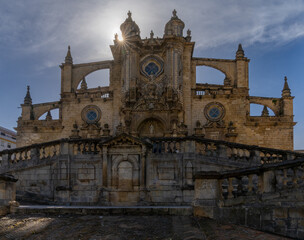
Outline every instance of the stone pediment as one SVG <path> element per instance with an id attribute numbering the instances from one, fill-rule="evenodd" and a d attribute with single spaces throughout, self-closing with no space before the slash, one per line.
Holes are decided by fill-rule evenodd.
<path id="1" fill-rule="evenodd" d="M 128 146 L 146 146 L 150 147 L 152 145 L 146 141 L 132 136 L 125 133 L 123 133 L 119 135 L 111 138 L 99 144 L 101 145 L 109 147 L 113 147 Z"/>

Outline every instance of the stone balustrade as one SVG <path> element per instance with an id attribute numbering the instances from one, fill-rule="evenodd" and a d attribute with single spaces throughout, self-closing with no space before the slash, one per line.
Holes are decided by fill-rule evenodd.
<path id="1" fill-rule="evenodd" d="M 93 154 L 99 154 L 101 153 L 101 149 L 99 143 L 100 143 L 100 139 L 77 139 L 72 142 L 73 148 L 73 153 L 74 155 Z"/>
<path id="2" fill-rule="evenodd" d="M 177 137 L 149 138 L 153 145 L 152 152 L 157 154 L 166 153 L 182 153 L 191 152 L 210 157 L 215 157 L 228 158 L 235 161 L 244 162 L 252 162 L 253 165 L 276 163 L 282 162 L 288 160 L 294 160 L 298 158 L 304 157 L 304 153 L 267 148 L 250 145 L 241 144 L 228 142 L 224 141 L 207 139 L 198 137 L 191 136 L 189 137 Z"/>
<path id="3" fill-rule="evenodd" d="M 303 153 L 266 148 L 256 146 L 240 144 L 223 141 L 207 139 L 193 136 L 187 137 L 174 137 L 146 138 L 145 141 L 152 144 L 152 149 L 147 148 L 147 150 L 154 154 L 175 154 L 194 153 L 198 156 L 221 159 L 229 159 L 229 161 L 243 163 L 252 166 L 268 164 L 294 160 L 304 157 Z M 24 147 L 7 150 L 0 152 L 0 167 L 0 173 L 18 166 L 26 167 L 29 162 L 31 166 L 39 163 L 39 161 L 56 159 L 63 154 L 78 155 L 91 154 L 101 154 L 102 145 L 104 141 L 109 139 L 112 137 L 102 137 L 104 138 L 88 139 L 63 139 L 55 141 L 32 145 Z"/>
<path id="4" fill-rule="evenodd" d="M 194 215 L 208 217 L 222 221 L 227 221 L 281 234 L 290 237 L 300 238 L 304 237 L 304 229 L 301 224 L 304 220 L 303 208 L 304 206 L 304 157 L 295 160 L 266 164 L 250 168 L 246 168 L 226 171 L 222 172 L 199 172 L 194 176 L 195 182 Z M 289 224 L 293 221 L 293 225 Z"/>
<path id="5" fill-rule="evenodd" d="M 48 158 L 54 158 L 60 155 L 60 153 L 61 141 L 51 141 L 53 142 L 49 142 L 41 144 L 36 144 L 19 148 L 18 148 L 7 150 L 0 152 L 0 157 L 2 158 L 1 165 L 2 167 L 7 166 L 13 167 L 13 165 L 20 163 L 24 164 L 35 159 L 42 160 Z"/>
<path id="6" fill-rule="evenodd" d="M 231 86 L 227 86 L 212 84 L 197 84 L 195 89 L 193 89 L 193 91 L 192 95 L 195 97 L 202 98 L 200 97 L 211 95 L 209 96 L 220 95 L 229 95 L 233 93 L 233 90 Z"/>

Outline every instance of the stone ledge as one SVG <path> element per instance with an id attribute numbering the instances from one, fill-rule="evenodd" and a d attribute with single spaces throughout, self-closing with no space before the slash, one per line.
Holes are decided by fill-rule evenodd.
<path id="1" fill-rule="evenodd" d="M 88 215 L 86 214 L 95 215 L 168 215 L 189 216 L 193 214 L 193 208 L 190 206 L 173 206 L 175 207 L 169 206 L 121 206 L 123 207 L 117 206 L 59 206 L 37 205 L 20 205 L 16 210 L 16 214 L 32 214 L 36 213 L 55 214 L 65 214 Z"/>

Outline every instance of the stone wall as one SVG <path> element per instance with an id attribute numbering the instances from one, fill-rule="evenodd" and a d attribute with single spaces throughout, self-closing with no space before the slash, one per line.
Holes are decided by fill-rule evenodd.
<path id="1" fill-rule="evenodd" d="M 15 175 L 20 180 L 17 184 L 17 193 L 19 200 L 40 203 L 102 205 L 136 205 L 140 204 L 159 205 L 169 204 L 174 205 L 189 205 L 193 201 L 194 193 L 194 187 L 193 176 L 200 171 L 220 171 L 238 169 L 242 167 L 247 167 L 294 160 L 303 157 L 303 154 L 292 152 L 258 147 L 193 137 L 175 138 L 155 138 L 145 139 L 135 138 L 129 135 L 123 134 L 116 137 L 106 137 L 94 139 L 66 139 L 4 151 L 0 153 L 1 161 L 0 173 L 9 172 Z"/>
<path id="2" fill-rule="evenodd" d="M 96 138 L 104 136 L 116 136 L 123 132 L 136 137 L 160 137 L 197 136 L 246 144 L 289 150 L 293 150 L 293 100 L 286 78 L 281 98 L 268 98 L 249 96 L 248 68 L 249 62 L 240 44 L 234 59 L 218 59 L 193 57 L 195 43 L 191 41 L 191 35 L 183 36 L 181 25 L 179 36 L 165 34 L 163 38 L 154 37 L 153 32 L 149 38 L 141 39 L 139 34 L 128 39 L 128 43 L 115 39 L 114 44 L 110 46 L 113 56 L 113 60 L 97 62 L 74 64 L 70 47 L 64 62 L 61 66 L 61 100 L 56 102 L 33 104 L 30 94 L 29 89 L 22 105 L 22 114 L 18 120 L 17 133 L 17 147 L 65 138 Z M 224 74 L 223 84 L 199 83 L 196 74 L 196 69 L 199 65 L 214 68 Z M 109 86 L 93 88 L 88 88 L 85 77 L 91 73 L 102 69 L 109 69 L 110 75 Z M 250 103 L 262 105 L 266 108 L 262 117 L 250 117 Z M 59 110 L 59 119 L 53 121 L 49 115 L 45 120 L 38 120 L 42 114 L 55 108 Z M 86 116 L 90 107 L 94 108 L 99 116 L 90 120 Z M 276 116 L 269 116 L 267 108 L 271 108 Z M 132 19 L 133 26 L 129 29 L 139 28 Z M 212 116 L 208 114 L 211 109 L 217 112 Z M 122 26 L 132 23 L 128 20 Z M 148 66 L 154 66 L 153 72 Z"/>
<path id="3" fill-rule="evenodd" d="M 16 198 L 16 181 L 18 180 L 11 175 L 7 174 L 1 174 L 0 177 L 0 216 L 14 211 L 14 207 L 18 204 L 15 202 Z"/>

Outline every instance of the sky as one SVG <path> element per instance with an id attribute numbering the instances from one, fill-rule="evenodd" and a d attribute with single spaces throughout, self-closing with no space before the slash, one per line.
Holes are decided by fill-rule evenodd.
<path id="1" fill-rule="evenodd" d="M 142 38 L 149 37 L 152 29 L 155 37 L 162 37 L 165 25 L 171 17 L 173 9 L 176 9 L 178 17 L 185 22 L 184 36 L 189 28 L 191 31 L 192 39 L 195 43 L 194 57 L 201 57 L 234 59 L 238 44 L 242 43 L 246 56 L 251 60 L 249 66 L 249 78 L 250 96 L 280 97 L 284 82 L 284 76 L 287 76 L 292 95 L 295 96 L 294 103 L 294 112 L 296 125 L 294 129 L 295 149 L 304 149 L 304 113 L 303 109 L 304 101 L 304 0 L 298 0 L 187 0 L 183 1 L 179 0 L 125 0 L 121 1 L 109 0 L 0 0 L 0 77 L 1 81 L 0 94 L 0 125 L 11 130 L 17 125 L 16 121 L 21 114 L 20 106 L 26 93 L 26 86 L 30 85 L 33 104 L 60 100 L 60 70 L 59 66 L 64 60 L 68 45 L 70 45 L 74 63 L 81 63 L 113 59 L 109 47 L 112 43 L 116 32 L 121 39 L 120 25 L 126 19 L 128 10 L 132 11 L 132 17 L 140 28 Z M 209 82 L 223 80 L 220 72 L 207 69 L 201 69 L 198 75 L 198 82 Z M 88 80 L 88 86 L 93 86 L 98 80 L 100 85 L 108 83 L 107 72 L 102 72 Z"/>

